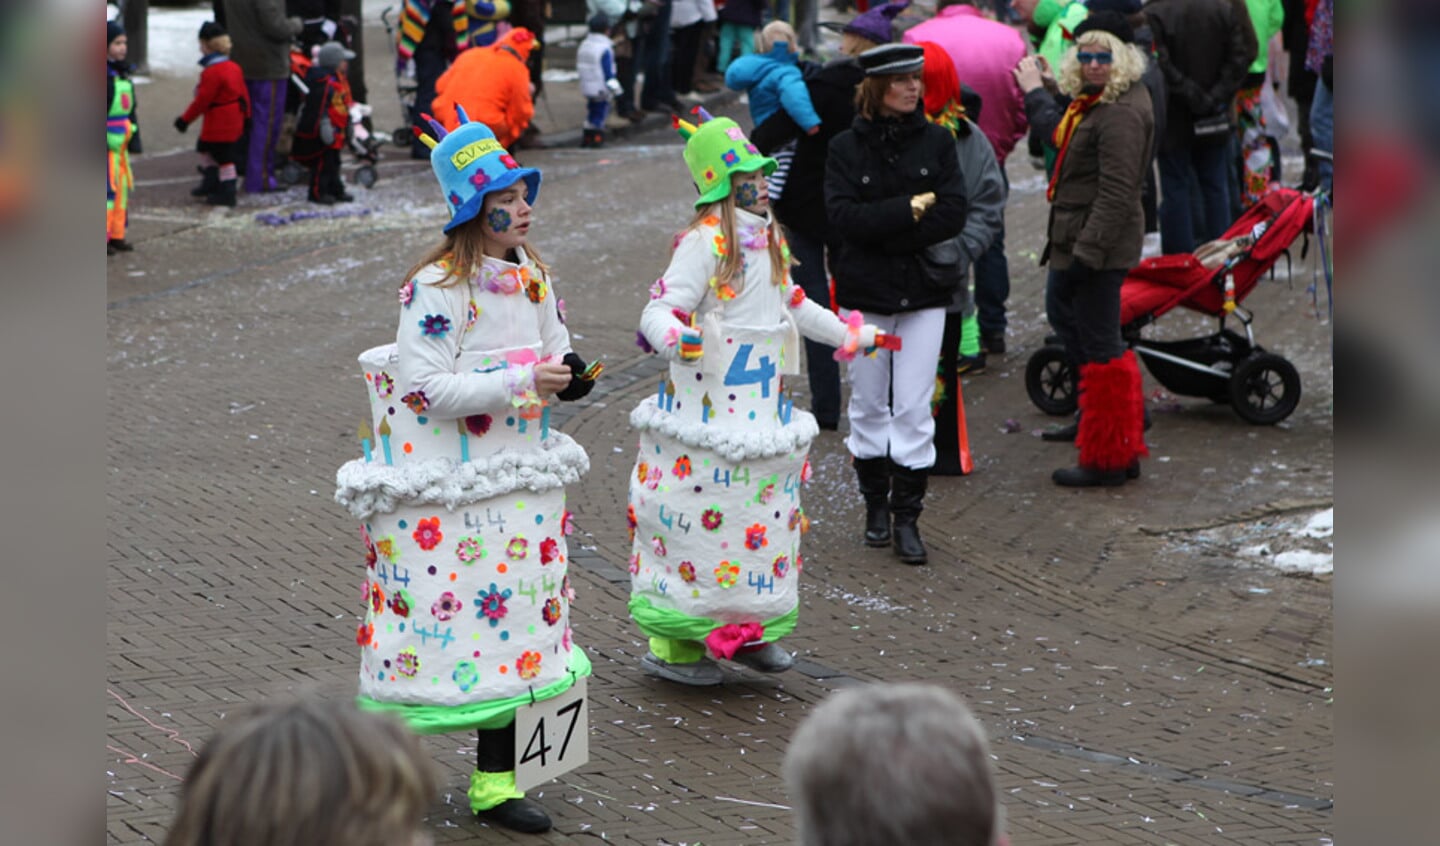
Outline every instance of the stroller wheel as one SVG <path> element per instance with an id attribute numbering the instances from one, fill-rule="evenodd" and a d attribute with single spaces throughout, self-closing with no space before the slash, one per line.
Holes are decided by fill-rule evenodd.
<path id="1" fill-rule="evenodd" d="M 357 169 L 354 175 L 355 181 L 363 187 L 367 189 L 372 188 L 378 179 L 376 168 L 368 164 Z"/>
<path id="2" fill-rule="evenodd" d="M 283 166 L 279 174 L 281 181 L 287 186 L 292 186 L 300 183 L 305 180 L 305 169 L 293 161 L 287 161 Z"/>
<path id="3" fill-rule="evenodd" d="M 1042 411 L 1051 415 L 1061 416 L 1072 414 L 1078 406 L 1077 371 L 1064 348 L 1057 345 L 1047 345 L 1033 353 L 1027 364 L 1025 378 L 1026 390 L 1032 402 Z"/>
<path id="4" fill-rule="evenodd" d="M 392 134 L 392 143 L 397 147 L 407 149 L 411 147 L 414 136 L 411 126 L 408 123 L 395 129 Z"/>
<path id="5" fill-rule="evenodd" d="M 1229 383 L 1230 402 L 1237 414 L 1248 422 L 1259 425 L 1271 425 L 1282 421 L 1292 413 L 1298 404 L 1301 393 L 1300 377 L 1295 367 L 1283 357 L 1268 353 L 1258 353 L 1250 356 L 1241 362 L 1232 374 Z"/>

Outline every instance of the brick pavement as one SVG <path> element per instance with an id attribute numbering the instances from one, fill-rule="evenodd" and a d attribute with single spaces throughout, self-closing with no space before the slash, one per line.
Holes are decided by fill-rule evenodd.
<path id="1" fill-rule="evenodd" d="M 825 433 L 814 446 L 801 626 L 788 643 L 803 659 L 799 671 L 771 679 L 736 669 L 722 689 L 680 690 L 638 672 L 643 643 L 627 623 L 623 499 L 634 443 L 626 417 L 657 371 L 630 343 L 645 286 L 663 266 L 665 233 L 684 217 L 688 195 L 673 139 L 660 132 L 595 155 L 564 151 L 531 154 L 547 173 L 537 241 L 560 275 L 579 349 L 609 362 L 598 393 L 560 423 L 592 453 L 592 472 L 570 495 L 577 516 L 575 632 L 593 657 L 591 763 L 544 790 L 558 830 L 539 839 L 490 830 L 467 818 L 462 794 L 474 747 L 461 735 L 426 739 L 444 784 L 429 821 L 438 842 L 788 843 L 794 839 L 778 764 L 796 724 L 829 690 L 864 680 L 938 679 L 965 694 L 988 729 L 1014 843 L 1320 843 L 1329 836 L 1332 787 L 1330 684 L 1331 589 L 1328 580 L 1292 579 L 1248 568 L 1215 550 L 1184 546 L 1184 529 L 1331 499 L 1329 339 L 1306 318 L 1302 292 L 1266 285 L 1251 298 L 1271 345 L 1294 358 L 1306 380 L 1306 400 L 1284 428 L 1252 429 L 1225 410 L 1188 402 L 1178 414 L 1158 403 L 1145 479 L 1115 491 L 1060 492 L 1045 477 L 1070 454 L 1028 434 L 1046 422 L 1022 396 L 1024 353 L 1042 334 L 1039 274 L 1023 257 L 1037 249 L 1044 204 L 1025 188 L 1028 164 L 1012 163 L 1012 354 L 964 385 L 979 469 L 967 479 L 936 479 L 923 523 L 935 563 L 917 572 L 855 542 L 860 513 L 839 436 Z M 136 239 L 142 249 L 109 265 L 109 522 L 106 761 L 110 843 L 158 841 L 172 812 L 179 777 L 216 723 L 245 703 L 300 690 L 337 698 L 354 694 L 353 634 L 361 566 L 354 525 L 330 499 L 334 469 L 353 454 L 353 420 L 364 410 L 353 356 L 392 333 L 395 276 L 430 240 L 437 220 L 422 167 L 397 162 L 364 201 L 367 217 L 262 227 L 253 208 L 197 212 L 182 192 L 188 162 L 164 156 L 138 162 Z M 1022 422 L 1020 434 L 1002 432 L 1007 417 Z"/>

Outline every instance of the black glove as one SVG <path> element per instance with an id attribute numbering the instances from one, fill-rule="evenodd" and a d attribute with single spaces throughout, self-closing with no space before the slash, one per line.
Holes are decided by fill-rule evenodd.
<path id="1" fill-rule="evenodd" d="M 594 388 L 594 381 L 581 379 L 579 375 L 587 369 L 588 364 L 576 354 L 572 352 L 563 357 L 562 362 L 570 368 L 573 376 L 567 388 L 555 394 L 562 401 L 574 401 L 584 398 Z"/>
<path id="2" fill-rule="evenodd" d="M 188 123 L 181 117 L 177 117 L 174 121 L 173 125 L 177 131 L 183 134 L 187 132 L 188 128 Z"/>
<path id="3" fill-rule="evenodd" d="M 143 148 L 140 135 L 137 128 L 130 140 L 127 148 L 129 153 L 138 155 L 143 153 Z"/>

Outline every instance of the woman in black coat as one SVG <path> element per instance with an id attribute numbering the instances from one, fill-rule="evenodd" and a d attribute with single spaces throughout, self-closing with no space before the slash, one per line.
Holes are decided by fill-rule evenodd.
<path id="1" fill-rule="evenodd" d="M 825 179 L 827 217 L 840 242 L 833 268 L 838 306 L 863 313 L 860 319 L 902 339 L 903 350 L 855 358 L 849 369 L 852 393 L 848 411 L 851 432 L 847 440 L 867 508 L 865 543 L 879 547 L 891 542 L 903 562 L 923 565 L 927 555 L 916 525 L 934 458 L 934 422 L 930 408 L 948 304 L 962 279 L 956 237 L 963 227 L 966 214 L 965 187 L 951 133 L 924 118 L 922 95 L 923 50 L 916 45 L 887 44 L 858 56 L 866 75 L 856 94 L 857 115 L 851 128 L 831 141 Z"/>

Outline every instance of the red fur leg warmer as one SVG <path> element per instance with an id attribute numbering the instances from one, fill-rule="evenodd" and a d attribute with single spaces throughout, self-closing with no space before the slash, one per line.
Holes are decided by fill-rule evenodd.
<path id="1" fill-rule="evenodd" d="M 1079 452 L 1079 464 L 1083 467 L 1104 471 L 1126 470 L 1137 458 L 1148 455 L 1143 436 L 1143 393 L 1138 363 L 1132 351 L 1126 351 L 1122 356 L 1105 362 L 1082 364 L 1080 368 L 1080 422 L 1076 441 Z"/>

